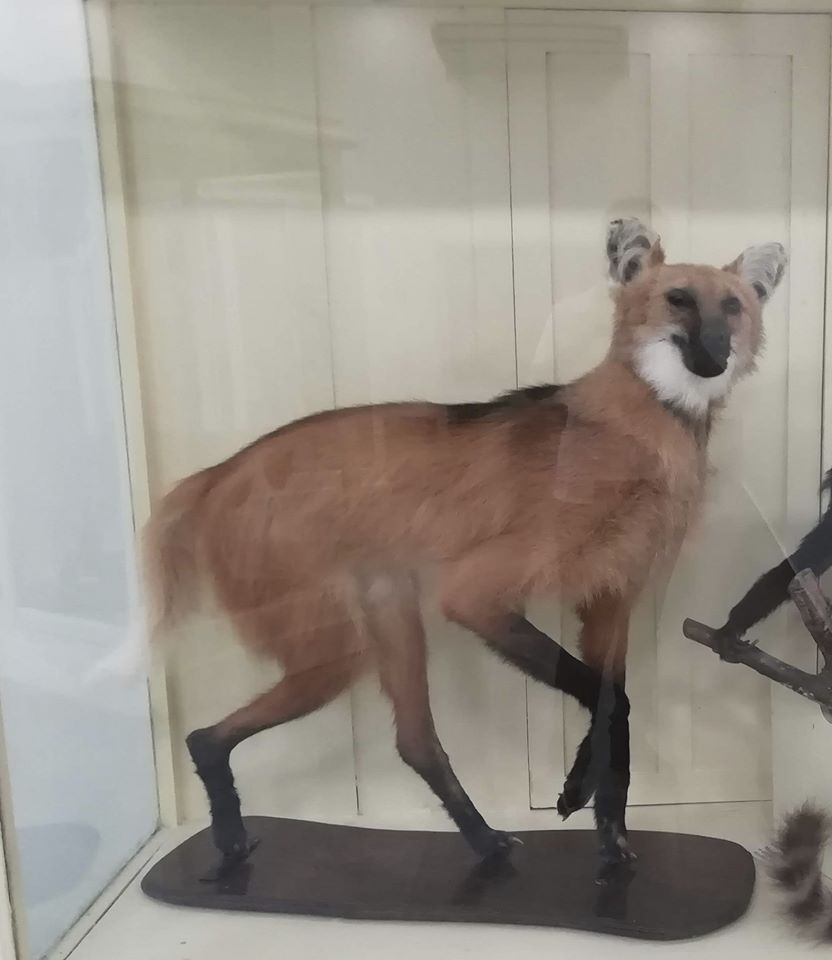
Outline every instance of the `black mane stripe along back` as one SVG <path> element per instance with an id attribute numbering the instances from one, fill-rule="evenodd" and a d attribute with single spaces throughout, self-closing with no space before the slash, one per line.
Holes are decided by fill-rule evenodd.
<path id="1" fill-rule="evenodd" d="M 561 385 L 544 384 L 507 391 L 489 401 L 451 404 L 445 406 L 450 424 L 461 424 L 478 420 L 491 415 L 532 407 L 550 400 L 563 389 Z"/>

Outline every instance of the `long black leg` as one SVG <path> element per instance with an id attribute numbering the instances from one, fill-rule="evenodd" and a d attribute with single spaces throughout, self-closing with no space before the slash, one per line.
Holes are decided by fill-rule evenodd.
<path id="1" fill-rule="evenodd" d="M 209 880 L 221 879 L 246 859 L 258 843 L 249 838 L 243 824 L 240 801 L 230 764 L 231 746 L 217 736 L 214 728 L 205 728 L 191 732 L 186 741 L 192 761 L 205 789 L 209 803 L 214 844 L 221 855 L 221 860 L 216 869 L 202 879 Z"/>
<path id="2" fill-rule="evenodd" d="M 572 696 L 584 707 L 594 714 L 598 705 L 602 686 L 602 675 L 597 671 L 571 654 L 522 616 L 512 613 L 498 626 L 481 633 L 481 628 L 476 628 L 487 644 L 505 660 L 535 679 Z M 619 688 L 618 696 L 622 696 L 625 692 Z"/>
<path id="3" fill-rule="evenodd" d="M 214 843 L 222 857 L 217 868 L 205 880 L 221 879 L 247 858 L 256 845 L 247 835 L 242 818 L 240 802 L 230 764 L 232 749 L 255 734 L 303 716 L 321 707 L 348 686 L 356 670 L 356 658 L 346 658 L 341 661 L 321 665 L 296 674 L 288 674 L 275 686 L 215 726 L 194 731 L 187 739 L 187 746 L 209 801 Z"/>
<path id="4" fill-rule="evenodd" d="M 593 722 L 593 752 L 597 751 L 601 754 L 599 782 L 595 792 L 594 815 L 601 842 L 601 857 L 608 863 L 617 863 L 634 859 L 627 837 L 626 818 L 626 809 L 630 780 L 630 752 L 629 703 L 625 706 L 624 701 L 617 701 L 614 694 L 609 693 L 609 686 L 605 685 L 599 708 Z M 609 751 L 608 757 L 602 757 L 606 743 Z"/>
<path id="5" fill-rule="evenodd" d="M 575 795 L 583 797 L 583 805 L 596 793 L 596 820 L 602 845 L 602 857 L 611 860 L 628 859 L 624 810 L 629 780 L 629 703 L 623 686 L 576 658 L 522 616 L 510 614 L 497 623 L 491 619 L 487 624 L 458 620 L 477 632 L 495 652 L 533 678 L 572 696 L 592 714 L 591 731 L 581 745 L 573 772 Z"/>
<path id="6" fill-rule="evenodd" d="M 425 635 L 416 592 L 400 582 L 393 581 L 388 591 L 369 592 L 364 601 L 367 623 L 373 638 L 382 688 L 391 701 L 396 728 L 396 745 L 401 758 L 420 776 L 438 798 L 472 849 L 485 860 L 506 855 L 514 844 L 514 838 L 489 826 L 465 791 L 455 774 L 436 732 L 430 706 L 427 673 Z"/>
<path id="7" fill-rule="evenodd" d="M 584 808 L 591 800 L 599 777 L 590 771 L 593 755 L 593 726 L 580 744 L 572 767 L 566 777 L 563 790 L 557 801 L 557 811 L 563 819 L 567 819 L 570 815 Z"/>
<path id="8" fill-rule="evenodd" d="M 627 845 L 626 808 L 630 779 L 629 708 L 627 700 L 616 696 L 610 684 L 605 683 L 589 731 L 579 746 L 574 763 L 566 778 L 563 790 L 557 802 L 558 813 L 565 819 L 588 804 L 594 794 L 595 800 L 594 811 L 596 823 L 601 838 L 602 856 L 609 862 L 618 862 L 633 858 Z"/>

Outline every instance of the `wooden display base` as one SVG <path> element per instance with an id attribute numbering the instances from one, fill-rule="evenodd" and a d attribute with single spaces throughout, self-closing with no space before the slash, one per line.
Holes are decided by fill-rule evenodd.
<path id="1" fill-rule="evenodd" d="M 514 848 L 509 861 L 478 863 L 459 834 L 450 832 L 393 831 L 255 816 L 245 821 L 250 835 L 261 842 L 248 861 L 222 882 L 207 883 L 201 880 L 218 861 L 209 830 L 194 835 L 150 869 L 141 885 L 146 895 L 169 904 L 195 908 L 377 920 L 488 923 L 560 927 L 651 940 L 684 940 L 711 933 L 737 920 L 746 912 L 753 892 L 755 871 L 752 855 L 735 843 L 706 837 L 654 832 L 632 832 L 631 842 L 640 859 L 631 866 L 601 870 L 594 830 L 533 831 L 517 834 L 523 845 Z"/>

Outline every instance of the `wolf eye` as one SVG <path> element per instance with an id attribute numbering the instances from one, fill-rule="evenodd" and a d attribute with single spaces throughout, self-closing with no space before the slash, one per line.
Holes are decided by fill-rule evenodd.
<path id="1" fill-rule="evenodd" d="M 679 288 L 669 290 L 665 295 L 667 302 L 672 306 L 678 308 L 688 307 L 694 305 L 694 298 L 688 290 Z"/>
<path id="2" fill-rule="evenodd" d="M 742 305 L 738 298 L 734 297 L 729 297 L 724 300 L 722 305 L 725 313 L 729 315 L 738 315 L 742 310 Z"/>

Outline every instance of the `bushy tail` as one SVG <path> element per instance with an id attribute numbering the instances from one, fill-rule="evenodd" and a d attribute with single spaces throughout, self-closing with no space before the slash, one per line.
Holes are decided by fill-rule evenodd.
<path id="1" fill-rule="evenodd" d="M 198 507 L 213 482 L 213 471 L 208 469 L 188 477 L 167 494 L 155 508 L 145 528 L 142 547 L 145 591 L 154 636 L 163 628 L 172 624 L 193 606 L 199 580 L 197 532 Z"/>
<path id="2" fill-rule="evenodd" d="M 832 826 L 829 816 L 817 807 L 807 804 L 786 817 L 769 851 L 768 872 L 785 896 L 788 915 L 800 930 L 819 942 L 832 944 L 832 897 L 823 885 L 822 868 L 822 857 Z"/>

